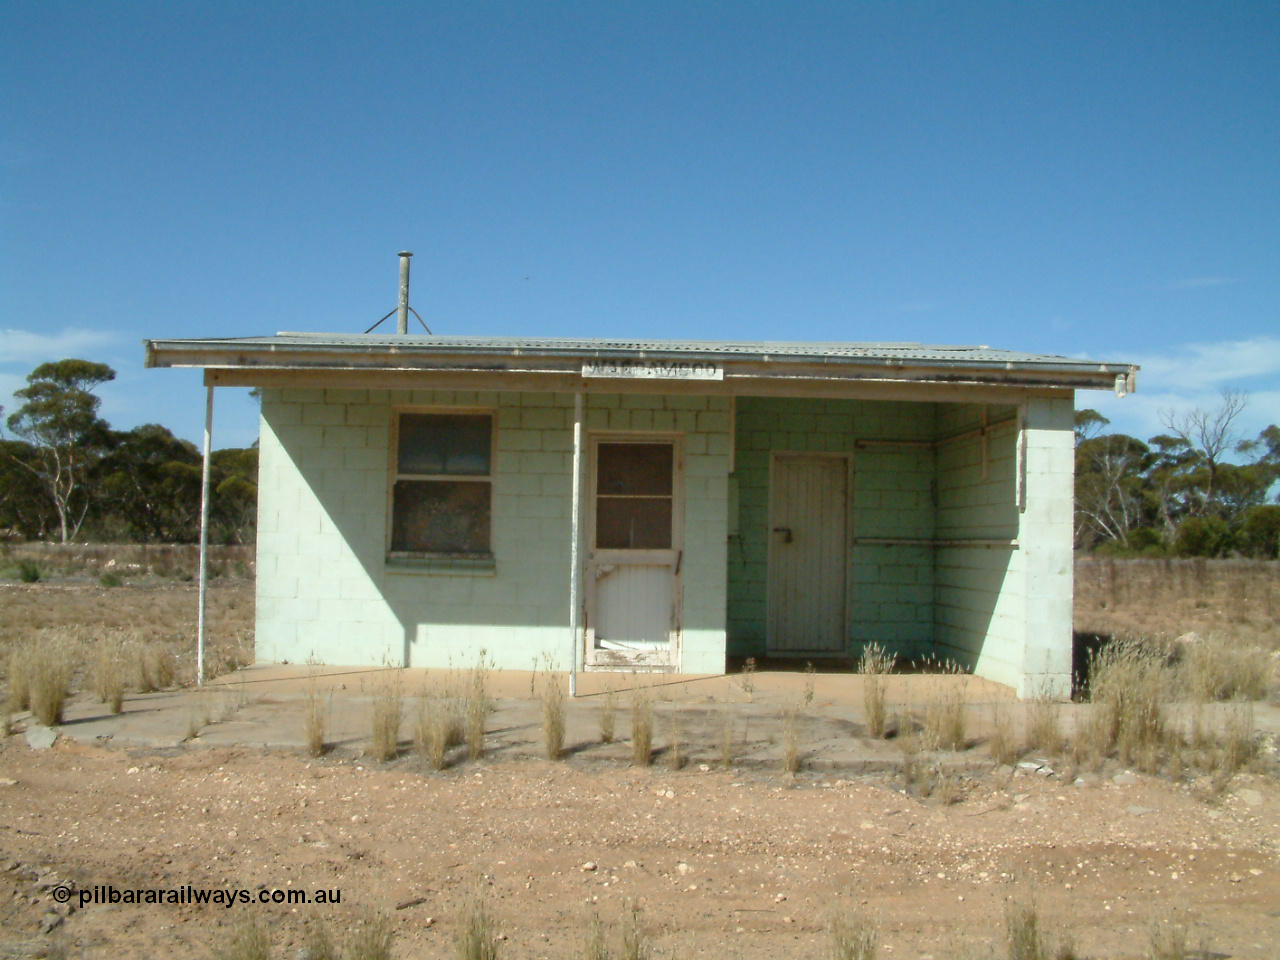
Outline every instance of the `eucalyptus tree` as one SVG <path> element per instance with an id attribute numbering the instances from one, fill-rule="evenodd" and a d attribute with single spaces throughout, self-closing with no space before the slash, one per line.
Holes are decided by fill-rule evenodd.
<path id="1" fill-rule="evenodd" d="M 8 417 L 7 424 L 12 433 L 31 447 L 34 454 L 30 459 L 9 457 L 29 473 L 52 504 L 61 541 L 65 543 L 77 534 L 92 504 L 87 487 L 92 472 L 110 446 L 109 427 L 98 415 L 100 399 L 93 391 L 117 375 L 109 365 L 79 359 L 69 358 L 39 365 L 27 376 L 27 386 L 15 391 L 14 396 L 24 402 Z"/>

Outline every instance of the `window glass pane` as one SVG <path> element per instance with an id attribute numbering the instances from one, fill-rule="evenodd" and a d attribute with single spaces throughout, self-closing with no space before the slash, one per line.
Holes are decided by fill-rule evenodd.
<path id="1" fill-rule="evenodd" d="M 670 549 L 672 541 L 672 498 L 640 498 L 598 497 L 597 502 L 596 531 L 596 546 L 605 549 Z"/>
<path id="2" fill-rule="evenodd" d="M 648 495 L 671 496 L 673 488 L 673 445 L 669 443 L 602 443 L 598 445 L 597 476 L 597 493 L 607 495 Z"/>
<path id="3" fill-rule="evenodd" d="M 391 551 L 396 552 L 412 552 L 486 554 L 490 553 L 490 508 L 491 486 L 489 482 L 465 481 L 423 481 L 401 480 L 394 484 Z"/>
<path id="4" fill-rule="evenodd" d="M 484 415 L 423 414 L 401 414 L 399 423 L 398 474 L 433 474 L 481 476 L 490 474 L 490 455 L 491 417 Z"/>

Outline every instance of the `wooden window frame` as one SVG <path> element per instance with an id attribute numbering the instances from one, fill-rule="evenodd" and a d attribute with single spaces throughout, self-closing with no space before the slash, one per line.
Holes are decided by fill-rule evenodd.
<path id="1" fill-rule="evenodd" d="M 385 556 L 390 561 L 433 561 L 488 562 L 494 560 L 494 486 L 498 449 L 498 417 L 496 408 L 451 407 L 441 406 L 397 406 L 392 408 L 392 418 L 388 456 L 388 474 L 385 531 Z M 391 549 L 394 523 L 395 485 L 400 480 L 413 481 L 462 482 L 489 483 L 490 492 L 489 543 L 485 552 L 395 551 Z M 490 424 L 489 472 L 485 475 L 434 474 L 400 473 L 399 468 L 399 442 L 401 419 L 403 415 L 443 415 L 488 417 Z"/>

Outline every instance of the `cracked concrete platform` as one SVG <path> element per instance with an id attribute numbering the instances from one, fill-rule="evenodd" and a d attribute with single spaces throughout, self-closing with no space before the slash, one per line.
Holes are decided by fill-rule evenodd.
<path id="1" fill-rule="evenodd" d="M 654 702 L 654 745 L 659 763 L 671 744 L 673 724 L 678 725 L 681 750 L 691 764 L 719 764 L 725 724 L 731 727 L 736 763 L 746 767 L 779 767 L 785 754 L 785 711 L 795 709 L 803 769 L 856 773 L 897 768 L 904 754 L 895 741 L 871 739 L 865 734 L 862 676 L 848 673 L 759 672 L 745 678 L 742 674 L 693 676 L 592 673 L 578 675 L 578 697 L 566 702 L 565 752 L 570 762 L 629 763 L 630 708 L 635 690 L 644 689 Z M 114 715 L 84 694 L 69 703 L 60 733 L 76 741 L 129 748 L 158 749 L 244 746 L 291 751 L 304 750 L 306 700 L 313 693 L 322 701 L 330 750 L 337 755 L 362 756 L 368 748 L 375 697 L 398 684 L 403 697 L 402 754 L 410 753 L 420 694 L 461 680 L 465 671 L 257 665 L 217 679 L 206 686 L 130 695 L 120 715 Z M 1009 688 L 971 676 L 895 675 L 884 678 L 889 712 L 921 712 L 930 701 L 947 695 L 963 699 L 970 748 L 938 757 L 943 764 L 961 769 L 993 766 L 983 743 L 996 721 L 1023 727 L 1029 706 L 1014 699 Z M 487 675 L 487 691 L 495 706 L 486 726 L 487 752 L 493 757 L 542 755 L 542 704 L 536 695 L 543 678 L 530 671 L 494 671 Z M 1280 731 L 1280 709 L 1272 704 L 1254 704 L 1255 726 L 1264 732 Z M 615 742 L 601 743 L 600 716 L 611 690 L 617 714 Z M 1085 705 L 1061 704 L 1062 724 L 1068 734 Z M 1231 705 L 1216 705 L 1213 710 L 1225 713 Z"/>

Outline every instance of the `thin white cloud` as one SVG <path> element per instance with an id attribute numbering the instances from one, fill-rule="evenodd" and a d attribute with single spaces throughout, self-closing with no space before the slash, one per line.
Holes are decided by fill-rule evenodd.
<path id="1" fill-rule="evenodd" d="M 1220 393 L 1214 392 L 1191 394 L 1161 393 L 1137 393 L 1119 399 L 1111 393 L 1089 393 L 1078 394 L 1077 405 L 1082 408 L 1089 407 L 1097 410 L 1113 422 L 1109 429 L 1144 439 L 1169 432 L 1161 417 L 1166 412 L 1179 413 L 1198 408 L 1209 410 L 1217 408 L 1222 401 Z M 1236 432 L 1243 438 L 1254 439 L 1266 426 L 1280 422 L 1280 390 L 1269 389 L 1249 392 L 1247 405 L 1236 422 Z"/>
<path id="2" fill-rule="evenodd" d="M 1280 337 L 1258 336 L 1253 338 L 1188 344 L 1163 353 L 1133 359 L 1141 365 L 1136 393 L 1122 399 L 1108 393 L 1082 393 L 1077 399 L 1078 406 L 1095 408 L 1113 421 L 1112 429 L 1144 438 L 1166 432 L 1160 416 L 1166 411 L 1177 413 L 1197 408 L 1214 410 L 1220 403 L 1223 389 L 1240 389 L 1248 394 L 1248 403 L 1237 423 L 1240 434 L 1252 438 L 1269 424 L 1280 422 Z"/>
<path id="3" fill-rule="evenodd" d="M 1185 290 L 1202 289 L 1233 284 L 1239 282 L 1238 278 L 1226 276 L 1197 276 L 1177 280 L 1168 284 L 1167 288 L 1171 290 Z"/>
<path id="4" fill-rule="evenodd" d="M 0 364 L 35 364 L 84 354 L 114 341 L 117 337 L 113 332 L 78 328 L 65 328 L 60 332 L 50 333 L 13 329 L 0 329 Z"/>
<path id="5" fill-rule="evenodd" d="M 1172 352 L 1152 355 L 1138 361 L 1143 369 L 1139 376 L 1140 385 L 1148 384 L 1157 392 L 1187 393 L 1220 390 L 1225 387 L 1239 387 L 1249 389 L 1248 381 L 1280 375 L 1280 337 L 1258 336 L 1241 340 L 1226 340 L 1185 345 Z"/>

